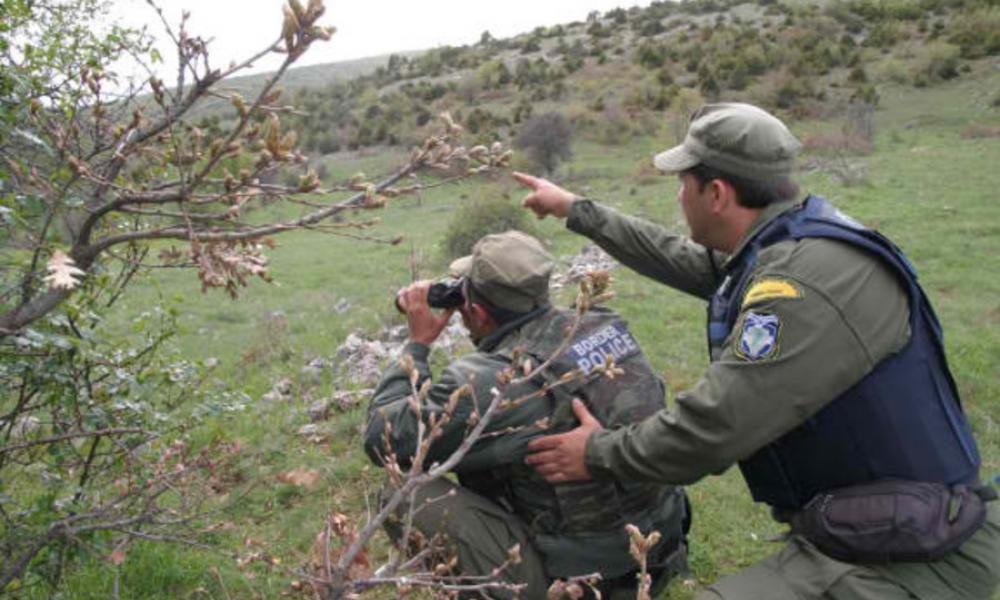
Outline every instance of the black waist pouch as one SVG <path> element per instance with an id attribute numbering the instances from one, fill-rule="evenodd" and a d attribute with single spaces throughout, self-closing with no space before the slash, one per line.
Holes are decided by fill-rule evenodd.
<path id="1" fill-rule="evenodd" d="M 840 560 L 863 563 L 924 562 L 937 560 L 954 550 L 967 540 L 981 527 L 986 517 L 985 499 L 996 492 L 990 488 L 977 490 L 965 485 L 947 486 L 942 484 L 892 480 L 883 480 L 832 490 L 817 495 L 790 519 L 793 532 L 803 536 L 826 554 Z"/>

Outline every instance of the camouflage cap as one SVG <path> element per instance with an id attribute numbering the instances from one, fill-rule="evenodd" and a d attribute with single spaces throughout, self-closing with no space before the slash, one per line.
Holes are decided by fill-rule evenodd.
<path id="1" fill-rule="evenodd" d="M 511 230 L 503 233 L 488 235 L 480 239 L 475 245 L 471 255 L 458 259 L 449 266 L 449 274 L 454 277 L 467 277 L 474 291 L 495 306 L 515 312 L 527 312 L 548 302 L 549 279 L 554 263 L 553 258 L 535 238 L 519 231 Z"/>
<path id="2" fill-rule="evenodd" d="M 769 113 L 753 105 L 741 103 L 705 104 L 692 115 L 688 131 L 684 143 L 654 156 L 654 165 L 660 170 L 675 173 L 703 164 L 737 176 L 760 180 L 764 179 L 787 178 L 791 173 L 795 156 L 801 145 L 781 121 Z"/>

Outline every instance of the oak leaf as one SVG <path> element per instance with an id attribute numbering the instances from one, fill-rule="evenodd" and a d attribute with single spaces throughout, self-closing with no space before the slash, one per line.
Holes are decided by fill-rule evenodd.
<path id="1" fill-rule="evenodd" d="M 55 250 L 47 265 L 48 274 L 43 280 L 53 288 L 69 290 L 73 289 L 79 285 L 78 278 L 84 276 L 85 272 L 75 266 L 74 260 L 68 255 L 60 250 Z"/>

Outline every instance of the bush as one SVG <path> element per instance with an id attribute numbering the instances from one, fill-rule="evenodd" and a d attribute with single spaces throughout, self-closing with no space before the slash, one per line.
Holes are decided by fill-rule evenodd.
<path id="1" fill-rule="evenodd" d="M 880 82 L 890 82 L 900 84 L 907 82 L 908 78 L 906 66 L 900 61 L 893 59 L 887 59 L 880 64 L 876 70 L 876 80 Z"/>
<path id="2" fill-rule="evenodd" d="M 611 104 L 601 108 L 601 116 L 589 125 L 590 134 L 588 137 L 603 145 L 613 146 L 620 145 L 635 135 L 633 127 L 633 121 L 621 106 L 617 104 Z"/>
<path id="3" fill-rule="evenodd" d="M 949 41 L 960 47 L 961 57 L 971 59 L 994 55 L 1000 52 L 1000 7 L 995 6 L 988 8 L 984 8 L 957 15 L 949 26 L 950 34 Z"/>
<path id="4" fill-rule="evenodd" d="M 532 117 L 525 123 L 515 141 L 515 146 L 524 150 L 535 165 L 548 174 L 552 173 L 559 163 L 571 157 L 571 148 L 572 128 L 569 122 L 561 113 L 551 112 Z"/>
<path id="5" fill-rule="evenodd" d="M 913 70 L 913 76 L 915 85 L 919 82 L 924 84 L 951 79 L 958 76 L 959 58 L 959 48 L 950 44 L 941 42 L 933 42 L 922 49 L 915 63 Z"/>
<path id="6" fill-rule="evenodd" d="M 470 254 L 474 244 L 483 236 L 515 229 L 534 235 L 535 229 L 528 217 L 528 212 L 514 202 L 506 199 L 486 196 L 464 203 L 453 213 L 443 240 L 443 248 L 449 260 Z"/>

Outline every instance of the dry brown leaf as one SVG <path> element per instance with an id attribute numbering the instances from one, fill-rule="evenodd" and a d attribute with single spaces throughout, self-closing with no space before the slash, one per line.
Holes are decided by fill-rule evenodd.
<path id="1" fill-rule="evenodd" d="M 55 250 L 47 264 L 48 275 L 43 280 L 53 288 L 70 290 L 75 288 L 79 283 L 78 278 L 83 276 L 85 272 L 75 266 L 74 260 L 68 255 L 60 250 Z"/>
<path id="2" fill-rule="evenodd" d="M 117 566 L 122 564 L 126 558 L 126 553 L 124 549 L 118 548 L 111 552 L 108 559 L 111 563 Z"/>
<path id="3" fill-rule="evenodd" d="M 314 576 L 321 579 L 326 577 L 326 565 L 334 566 L 338 563 L 343 552 L 356 540 L 358 535 L 355 527 L 348 517 L 341 513 L 334 511 L 329 516 L 327 525 L 317 535 L 311 550 L 311 565 Z M 347 580 L 359 580 L 371 576 L 372 570 L 366 551 L 362 549 L 354 558 L 347 569 Z"/>
<path id="4" fill-rule="evenodd" d="M 302 469 L 294 469 L 294 470 L 278 473 L 277 478 L 280 482 L 309 489 L 313 488 L 319 479 L 320 475 L 317 471 Z"/>

